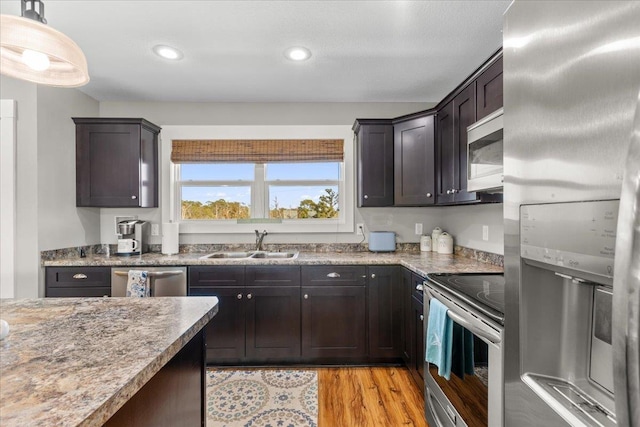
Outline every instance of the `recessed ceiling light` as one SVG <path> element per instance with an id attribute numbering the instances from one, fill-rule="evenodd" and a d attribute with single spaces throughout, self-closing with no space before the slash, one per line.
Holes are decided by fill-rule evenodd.
<path id="1" fill-rule="evenodd" d="M 169 46 L 163 45 L 157 45 L 153 47 L 153 51 L 159 56 L 166 59 L 173 60 L 178 60 L 183 58 L 183 53 L 177 49 Z"/>
<path id="2" fill-rule="evenodd" d="M 291 60 L 296 61 L 302 61 L 306 60 L 312 56 L 310 50 L 304 47 L 292 47 L 285 50 L 285 57 Z"/>

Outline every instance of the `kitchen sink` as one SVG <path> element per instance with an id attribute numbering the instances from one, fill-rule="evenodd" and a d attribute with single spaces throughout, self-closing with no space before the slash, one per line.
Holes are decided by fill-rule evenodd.
<path id="1" fill-rule="evenodd" d="M 259 259 L 294 259 L 298 257 L 298 252 L 263 252 L 259 251 L 261 252 L 256 252 L 252 254 L 250 258 Z"/>
<path id="2" fill-rule="evenodd" d="M 272 259 L 276 260 L 281 259 L 294 259 L 298 257 L 299 253 L 298 251 L 290 252 L 278 252 L 256 251 L 250 251 L 248 252 L 216 252 L 202 256 L 200 259 L 244 259 L 248 260 L 255 259 Z"/>

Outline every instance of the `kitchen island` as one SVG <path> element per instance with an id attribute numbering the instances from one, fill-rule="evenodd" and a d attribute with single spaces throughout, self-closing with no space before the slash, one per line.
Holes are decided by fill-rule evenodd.
<path id="1" fill-rule="evenodd" d="M 218 311 L 217 297 L 168 297 L 164 298 L 59 298 L 13 300 L 0 300 L 0 316 L 10 324 L 11 332 L 0 344 L 0 422 L 1 426 L 90 426 L 128 424 L 137 426 L 141 416 L 146 425 L 172 425 L 166 413 L 197 422 L 180 425 L 199 425 L 204 416 L 205 378 L 203 329 Z"/>

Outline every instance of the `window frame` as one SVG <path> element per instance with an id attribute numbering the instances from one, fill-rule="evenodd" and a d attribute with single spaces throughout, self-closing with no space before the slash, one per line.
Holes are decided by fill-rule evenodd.
<path id="1" fill-rule="evenodd" d="M 180 234 L 211 234 L 252 233 L 258 228 L 275 233 L 287 233 L 308 234 L 311 227 L 313 233 L 354 233 L 355 201 L 355 170 L 353 134 L 350 126 L 300 126 L 291 126 L 163 126 L 161 136 L 162 182 L 162 198 L 161 202 L 163 222 L 171 221 L 180 223 Z M 210 139 L 213 135 L 217 138 L 242 139 L 289 139 L 332 138 L 344 140 L 344 159 L 340 166 L 339 197 L 340 219 L 302 219 L 283 220 L 280 224 L 267 219 L 263 222 L 238 223 L 234 220 L 180 220 L 180 199 L 179 165 L 171 163 L 171 140 L 176 139 Z M 269 203 L 267 193 L 269 182 L 273 185 L 289 185 L 296 183 L 315 185 L 323 181 L 315 180 L 267 181 L 263 164 L 262 166 L 262 184 L 264 192 L 257 192 L 253 185 L 251 198 L 252 208 L 259 205 L 268 211 Z M 252 218 L 258 212 L 251 211 Z M 327 179 L 327 183 L 336 181 Z"/>

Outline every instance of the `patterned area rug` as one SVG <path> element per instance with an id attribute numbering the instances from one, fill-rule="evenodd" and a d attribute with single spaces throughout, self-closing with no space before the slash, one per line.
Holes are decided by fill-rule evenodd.
<path id="1" fill-rule="evenodd" d="M 239 370 L 223 368 L 221 369 L 207 369 L 207 427 L 317 427 L 318 399 L 318 383 L 316 371 L 295 369 L 288 370 L 266 369 Z"/>

